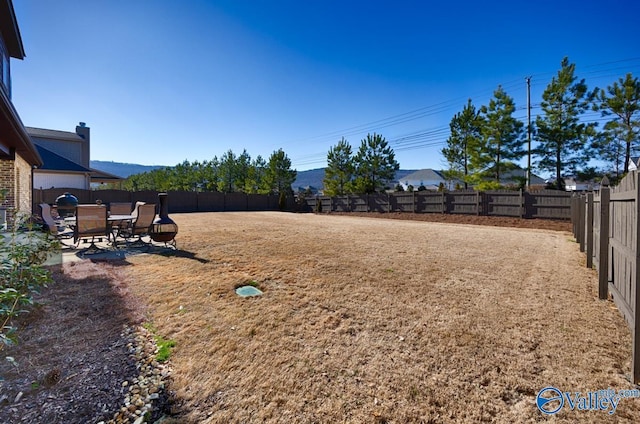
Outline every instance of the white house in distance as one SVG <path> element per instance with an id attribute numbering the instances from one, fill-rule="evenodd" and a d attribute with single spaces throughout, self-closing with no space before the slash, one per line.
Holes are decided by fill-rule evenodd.
<path id="1" fill-rule="evenodd" d="M 424 186 L 427 190 L 438 190 L 441 184 L 448 190 L 454 190 L 457 185 L 464 186 L 463 182 L 456 180 L 448 180 L 443 176 L 442 172 L 431 169 L 423 169 L 407 175 L 397 182 L 404 188 L 405 192 L 410 185 L 416 191 L 420 186 Z M 522 180 L 526 179 L 526 170 L 520 168 L 514 170 L 506 171 L 501 175 L 500 182 L 505 186 L 519 186 Z M 530 185 L 533 187 L 544 187 L 545 181 L 537 175 L 532 174 Z"/>
<path id="2" fill-rule="evenodd" d="M 402 187 L 406 191 L 410 185 L 416 191 L 420 186 L 424 186 L 428 190 L 438 190 L 441 183 L 448 189 L 453 189 L 455 186 L 455 182 L 447 181 L 440 172 L 432 169 L 422 169 L 407 175 L 398 182 Z M 453 187 L 449 187 L 452 183 Z"/>

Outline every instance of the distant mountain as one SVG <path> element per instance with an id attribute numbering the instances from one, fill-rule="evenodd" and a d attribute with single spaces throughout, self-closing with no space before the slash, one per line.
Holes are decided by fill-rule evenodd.
<path id="1" fill-rule="evenodd" d="M 295 192 L 300 188 L 312 187 L 316 189 L 323 189 L 323 182 L 325 175 L 325 168 L 319 168 L 305 171 L 298 171 L 296 179 L 292 185 Z M 395 178 L 396 182 L 408 175 L 416 171 L 417 170 L 397 170 Z"/>
<path id="2" fill-rule="evenodd" d="M 108 161 L 90 160 L 90 167 L 94 169 L 118 176 L 125 179 L 131 175 L 138 174 L 154 170 L 155 169 L 165 168 L 165 166 L 154 165 L 152 166 Z"/>

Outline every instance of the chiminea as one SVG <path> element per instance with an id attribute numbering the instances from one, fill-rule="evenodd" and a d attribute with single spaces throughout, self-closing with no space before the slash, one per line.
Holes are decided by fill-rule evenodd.
<path id="1" fill-rule="evenodd" d="M 167 193 L 158 193 L 159 203 L 159 213 L 158 218 L 156 218 L 151 226 L 150 237 L 157 242 L 163 242 L 166 244 L 170 244 L 175 247 L 176 246 L 175 237 L 178 232 L 178 226 L 168 215 L 168 204 Z"/>

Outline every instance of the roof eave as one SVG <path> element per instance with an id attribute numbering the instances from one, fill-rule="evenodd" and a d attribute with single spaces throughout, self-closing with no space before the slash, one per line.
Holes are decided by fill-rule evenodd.
<path id="1" fill-rule="evenodd" d="M 43 166 L 43 161 L 36 149 L 25 129 L 20 118 L 11 101 L 6 95 L 5 91 L 0 89 L 0 113 L 8 124 L 10 133 L 7 139 L 9 142 L 10 147 L 14 148 L 17 153 L 32 166 Z"/>
<path id="2" fill-rule="evenodd" d="M 12 1 L 8 0 L 0 0 L 0 23 L 5 44 L 11 57 L 22 60 L 26 55 L 24 49 L 18 24 L 13 6 Z"/>

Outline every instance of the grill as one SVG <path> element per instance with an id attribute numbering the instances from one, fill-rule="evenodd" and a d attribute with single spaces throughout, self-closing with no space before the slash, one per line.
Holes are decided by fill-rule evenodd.
<path id="1" fill-rule="evenodd" d="M 75 215 L 75 210 L 78 203 L 78 199 L 73 195 L 66 191 L 65 193 L 57 197 L 55 202 L 58 214 L 62 218 Z"/>
<path id="2" fill-rule="evenodd" d="M 167 193 L 158 193 L 159 203 L 159 213 L 158 218 L 155 219 L 151 226 L 150 237 L 157 242 L 162 242 L 176 247 L 175 237 L 178 232 L 178 226 L 168 215 L 168 204 Z"/>

